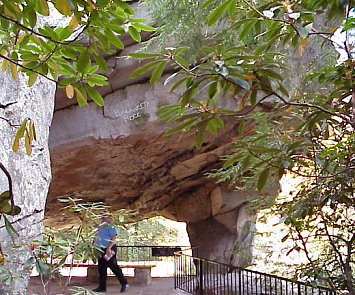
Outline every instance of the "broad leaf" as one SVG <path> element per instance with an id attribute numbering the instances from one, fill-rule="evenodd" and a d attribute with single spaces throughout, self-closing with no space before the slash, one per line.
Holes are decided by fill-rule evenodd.
<path id="1" fill-rule="evenodd" d="M 167 61 L 162 61 L 156 65 L 151 75 L 150 82 L 152 84 L 156 83 L 160 78 L 162 74 L 163 73 L 167 63 Z"/>
<path id="2" fill-rule="evenodd" d="M 227 10 L 233 1 L 234 0 L 227 0 L 222 4 L 220 5 L 212 11 L 208 18 L 208 25 L 210 26 L 214 25 L 217 21 Z"/>
<path id="3" fill-rule="evenodd" d="M 152 61 L 133 71 L 130 76 L 131 78 L 135 78 L 142 75 L 143 74 L 153 69 L 157 64 L 161 63 L 161 61 Z"/>
<path id="4" fill-rule="evenodd" d="M 91 98 L 97 105 L 102 106 L 104 105 L 104 101 L 101 95 L 93 88 L 89 86 L 86 86 L 85 88 L 88 94 Z"/>
<path id="5" fill-rule="evenodd" d="M 257 187 L 258 191 L 261 191 L 264 187 L 266 183 L 269 176 L 270 169 L 268 168 L 267 168 L 263 170 L 259 175 L 257 183 Z"/>
<path id="6" fill-rule="evenodd" d="M 68 0 L 56 0 L 56 2 L 54 4 L 55 8 L 62 14 L 68 16 L 69 16 L 73 13 L 72 12 L 68 3 Z"/>
<path id="7" fill-rule="evenodd" d="M 135 27 L 131 26 L 129 26 L 128 29 L 128 31 L 133 40 L 135 40 L 137 42 L 141 42 L 141 38 L 140 34 L 136 29 Z"/>

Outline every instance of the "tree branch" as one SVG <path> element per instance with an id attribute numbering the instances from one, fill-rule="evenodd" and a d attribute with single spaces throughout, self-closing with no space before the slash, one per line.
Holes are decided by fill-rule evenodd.
<path id="1" fill-rule="evenodd" d="M 4 105 L 0 103 L 0 109 L 4 109 L 11 105 L 15 104 L 16 103 L 18 102 L 16 101 L 12 102 L 10 102 Z"/>
<path id="2" fill-rule="evenodd" d="M 8 119 L 0 116 L 0 119 L 5 121 L 12 127 L 19 127 L 20 125 L 19 124 L 15 124 L 11 123 L 12 122 Z"/>
<path id="3" fill-rule="evenodd" d="M 77 40 L 81 34 L 85 31 L 88 26 L 89 22 L 85 25 L 83 29 L 74 39 L 67 41 L 61 42 L 63 41 L 57 41 L 53 39 L 49 36 L 42 34 L 36 31 L 31 28 L 27 27 L 18 21 L 6 16 L 7 15 L 0 14 L 0 17 L 5 19 L 13 23 L 17 26 L 27 31 L 36 36 L 44 38 L 56 44 L 64 45 L 68 45 L 73 42 Z"/>
<path id="4" fill-rule="evenodd" d="M 281 100 L 284 104 L 288 105 L 304 107 L 314 108 L 319 110 L 332 116 L 338 117 L 342 119 L 348 124 L 352 126 L 353 126 L 354 123 L 349 120 L 349 118 L 338 113 L 334 113 L 320 106 L 312 104 L 299 102 L 292 102 L 287 100 L 277 93 L 275 92 L 271 93 Z"/>
<path id="5" fill-rule="evenodd" d="M 14 205 L 13 190 L 12 183 L 12 179 L 10 174 L 3 164 L 0 161 L 0 168 L 4 173 L 6 176 L 8 180 L 9 191 L 9 195 L 11 204 L 11 207 L 14 208 L 15 204 Z"/>
<path id="6" fill-rule="evenodd" d="M 31 68 L 29 68 L 20 63 L 13 60 L 4 55 L 0 54 L 0 57 L 8 61 L 9 62 L 14 64 L 24 69 L 37 74 L 55 83 L 57 83 L 57 81 Z"/>

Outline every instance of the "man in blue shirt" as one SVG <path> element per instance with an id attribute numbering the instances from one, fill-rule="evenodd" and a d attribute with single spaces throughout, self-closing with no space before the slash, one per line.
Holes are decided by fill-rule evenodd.
<path id="1" fill-rule="evenodd" d="M 117 247 L 115 242 L 117 235 L 117 231 L 114 225 L 111 224 L 110 219 L 106 217 L 101 217 L 101 223 L 98 228 L 97 232 L 95 236 L 94 243 L 95 247 L 100 250 L 100 255 L 98 258 L 99 284 L 99 286 L 92 291 L 99 292 L 106 292 L 107 268 L 108 266 L 115 275 L 119 281 L 121 285 L 121 293 L 125 292 L 128 287 L 127 281 L 124 276 L 121 268 L 117 264 L 116 254 L 117 252 Z"/>

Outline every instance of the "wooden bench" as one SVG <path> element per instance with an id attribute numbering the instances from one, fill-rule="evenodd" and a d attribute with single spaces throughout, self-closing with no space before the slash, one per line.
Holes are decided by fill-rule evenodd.
<path id="1" fill-rule="evenodd" d="M 119 264 L 120 268 L 133 268 L 134 270 L 134 283 L 139 284 L 150 284 L 152 280 L 151 273 L 151 269 L 157 265 L 155 263 L 147 264 L 138 263 L 134 264 L 135 263 L 131 263 L 129 264 Z M 98 265 L 94 264 L 88 264 L 81 263 L 77 264 L 72 264 L 74 265 L 66 264 L 63 266 L 68 267 L 86 267 L 87 269 L 87 281 L 91 282 L 96 283 L 99 281 L 98 276 L 99 278 L 98 271 Z"/>

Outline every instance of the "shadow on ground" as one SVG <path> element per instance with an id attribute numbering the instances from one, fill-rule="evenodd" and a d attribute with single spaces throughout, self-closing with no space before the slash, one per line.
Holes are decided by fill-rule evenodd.
<path id="1" fill-rule="evenodd" d="M 174 289 L 174 278 L 153 278 L 151 284 L 147 285 L 138 285 L 131 281 L 133 279 L 128 277 L 129 289 L 123 294 L 128 295 L 182 295 L 187 293 Z M 87 281 L 85 277 L 73 277 L 66 291 L 63 294 L 63 288 L 57 283 L 51 283 L 50 289 L 50 293 L 45 293 L 41 281 L 39 277 L 31 277 L 30 283 L 29 287 L 27 291 L 27 295 L 43 295 L 48 294 L 53 295 L 72 294 L 69 290 L 75 286 L 83 287 L 91 290 L 97 287 L 97 284 L 92 283 Z M 106 293 L 99 293 L 102 294 L 110 295 L 116 294 L 120 294 L 120 285 L 115 277 L 109 277 L 107 281 L 107 289 Z"/>

